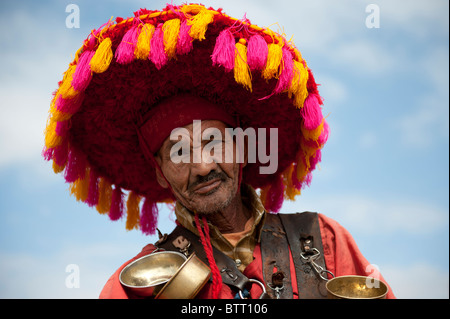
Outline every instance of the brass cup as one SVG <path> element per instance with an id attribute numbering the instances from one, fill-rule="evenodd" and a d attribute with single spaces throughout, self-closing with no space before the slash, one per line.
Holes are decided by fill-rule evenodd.
<path id="1" fill-rule="evenodd" d="M 326 285 L 328 299 L 385 299 L 388 292 L 388 288 L 386 284 L 379 280 L 370 277 L 360 276 L 339 276 L 341 277 L 336 277 L 328 281 Z"/>
<path id="2" fill-rule="evenodd" d="M 137 295 L 147 297 L 152 296 L 156 296 L 166 283 L 176 274 L 178 270 L 188 258 L 179 252 L 164 251 L 162 252 L 156 252 L 138 259 L 127 265 L 121 272 L 119 276 L 119 279 L 122 285 Z"/>
<path id="3" fill-rule="evenodd" d="M 210 268 L 205 264 L 193 253 L 184 264 L 180 267 L 175 275 L 164 286 L 155 297 L 155 299 L 193 299 L 210 278 L 211 272 Z"/>

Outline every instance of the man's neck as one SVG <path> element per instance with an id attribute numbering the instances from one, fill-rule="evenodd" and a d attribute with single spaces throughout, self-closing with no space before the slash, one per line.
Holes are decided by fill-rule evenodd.
<path id="1" fill-rule="evenodd" d="M 233 233 L 239 232 L 244 230 L 247 220 L 251 217 L 251 213 L 243 203 L 240 195 L 235 197 L 233 201 L 222 211 L 208 214 L 206 216 L 210 223 L 217 227 L 222 234 Z"/>

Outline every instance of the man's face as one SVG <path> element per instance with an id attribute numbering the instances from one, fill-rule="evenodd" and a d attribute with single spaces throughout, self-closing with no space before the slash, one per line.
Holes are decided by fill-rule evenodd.
<path id="1" fill-rule="evenodd" d="M 194 124 L 187 125 L 177 139 L 166 138 L 156 157 L 157 162 L 161 168 L 164 177 L 157 172 L 157 178 L 160 185 L 164 188 L 168 187 L 166 180 L 170 185 L 176 198 L 189 210 L 204 214 L 208 214 L 221 211 L 231 204 L 237 193 L 239 182 L 239 164 L 236 160 L 237 156 L 233 151 L 233 161 L 225 160 L 225 155 L 227 148 L 227 144 L 233 143 L 231 150 L 236 150 L 233 139 L 226 139 L 226 126 L 223 122 L 214 120 L 201 121 L 201 130 L 194 129 Z M 210 139 L 203 140 L 205 130 L 211 131 L 211 129 L 216 129 L 222 133 Z M 183 161 L 174 161 L 173 159 L 181 154 L 185 157 Z M 214 151 L 218 149 L 222 149 L 222 154 Z M 200 158 L 195 159 L 196 154 L 201 154 Z M 220 140 L 216 137 L 221 135 Z M 181 151 L 180 145 L 184 146 Z M 223 159 L 218 161 L 218 157 Z"/>

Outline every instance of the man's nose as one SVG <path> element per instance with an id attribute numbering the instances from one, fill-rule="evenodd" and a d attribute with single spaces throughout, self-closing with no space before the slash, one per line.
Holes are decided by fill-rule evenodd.
<path id="1" fill-rule="evenodd" d="M 211 171 L 216 170 L 217 170 L 218 166 L 214 159 L 203 156 L 201 160 L 197 161 L 199 163 L 192 163 L 191 170 L 191 174 L 194 176 L 207 176 Z"/>

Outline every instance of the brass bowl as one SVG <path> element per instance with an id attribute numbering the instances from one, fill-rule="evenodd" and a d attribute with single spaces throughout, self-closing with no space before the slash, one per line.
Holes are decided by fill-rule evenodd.
<path id="1" fill-rule="evenodd" d="M 211 272 L 210 268 L 205 264 L 193 253 L 183 265 L 179 268 L 177 272 L 164 286 L 155 297 L 157 299 L 193 299 L 210 278 Z"/>
<path id="2" fill-rule="evenodd" d="M 329 299 L 385 299 L 388 292 L 388 288 L 386 284 L 379 280 L 370 277 L 360 276 L 341 276 L 332 279 L 327 282 L 326 287 Z"/>
<path id="3" fill-rule="evenodd" d="M 161 252 L 156 252 L 138 259 L 127 265 L 121 272 L 119 276 L 119 279 L 122 285 L 137 295 L 147 297 L 152 296 L 156 296 L 158 293 L 171 278 L 176 274 L 179 269 L 186 261 L 187 257 L 180 253 L 168 251 Z"/>

